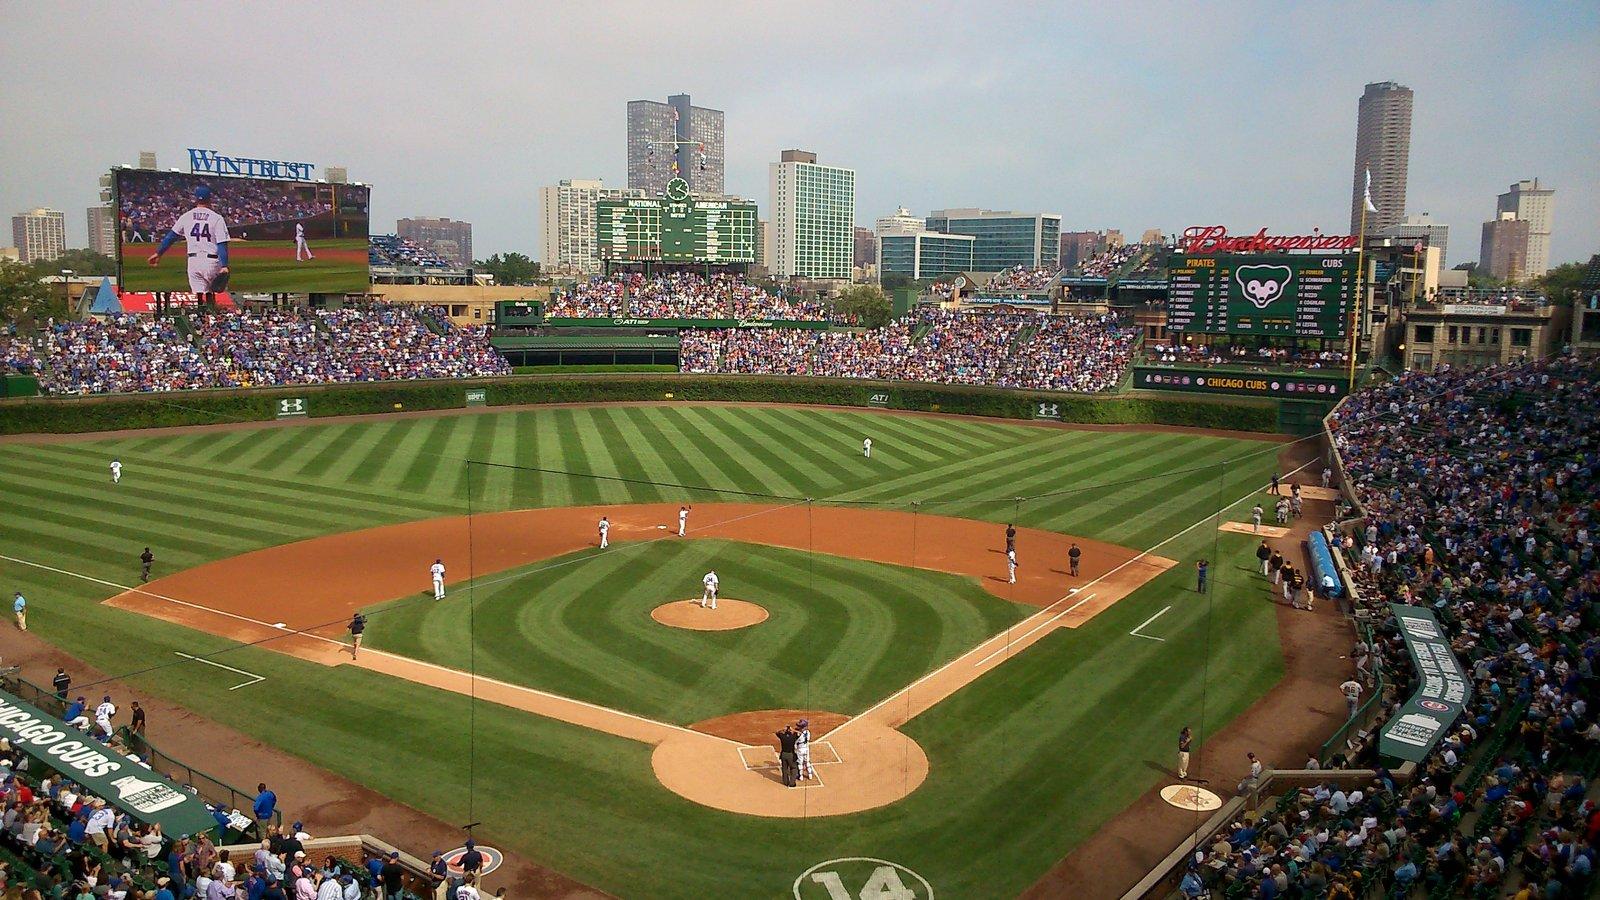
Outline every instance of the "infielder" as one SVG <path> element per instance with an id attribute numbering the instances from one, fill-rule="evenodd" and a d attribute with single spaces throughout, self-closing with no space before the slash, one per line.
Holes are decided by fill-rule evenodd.
<path id="1" fill-rule="evenodd" d="M 116 484 L 120 482 L 122 467 L 119 458 L 114 458 L 109 465 L 112 483 Z"/>
<path id="2" fill-rule="evenodd" d="M 444 599 L 445 595 L 444 579 L 446 570 L 441 558 L 429 567 L 433 588 L 435 601 Z"/>
<path id="3" fill-rule="evenodd" d="M 1014 547 L 1007 550 L 1008 582 L 1012 584 L 1016 584 L 1016 577 L 1017 563 L 1016 552 Z"/>
<path id="4" fill-rule="evenodd" d="M 682 505 L 678 513 L 678 536 L 682 537 L 686 535 L 686 524 L 690 509 L 688 505 Z"/>
<path id="5" fill-rule="evenodd" d="M 154 560 L 154 556 L 150 547 L 145 547 L 139 558 L 141 565 L 141 583 L 148 583 Z"/>
<path id="6" fill-rule="evenodd" d="M 864 457 L 870 459 L 871 455 L 872 442 L 870 438 L 864 438 L 862 447 L 863 449 Z"/>
<path id="7" fill-rule="evenodd" d="M 212 190 L 202 184 L 194 190 L 196 206 L 180 216 L 147 260 L 150 267 L 158 266 L 161 257 L 178 239 L 186 242 L 188 278 L 192 292 L 202 294 L 225 289 L 229 272 L 228 247 L 229 236 L 226 223 L 222 215 L 211 208 Z"/>
<path id="8" fill-rule="evenodd" d="M 311 252 L 305 236 L 304 224 L 296 221 L 295 230 L 295 245 L 296 261 L 311 260 L 315 257 Z"/>
<path id="9" fill-rule="evenodd" d="M 610 525 L 606 516 L 602 516 L 598 522 L 599 548 L 604 549 L 608 547 L 608 536 Z"/>
<path id="10" fill-rule="evenodd" d="M 799 780 L 809 780 L 815 777 L 812 769 L 809 746 L 811 738 L 808 719 L 801 718 L 797 723 L 798 735 L 796 742 L 796 751 Z"/>
<path id="11" fill-rule="evenodd" d="M 702 607 L 714 610 L 717 608 L 717 595 L 719 587 L 719 579 L 715 571 L 711 569 L 703 578 L 703 595 L 699 602 Z"/>

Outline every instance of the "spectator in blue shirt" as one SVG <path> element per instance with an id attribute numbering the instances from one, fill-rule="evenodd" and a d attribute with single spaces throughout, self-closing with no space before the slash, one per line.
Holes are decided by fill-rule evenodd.
<path id="1" fill-rule="evenodd" d="M 70 824 L 67 831 L 68 840 L 75 846 L 82 845 L 86 838 L 86 834 L 88 817 L 86 813 L 79 813 Z"/>
<path id="2" fill-rule="evenodd" d="M 271 819 L 274 813 L 277 799 L 275 793 L 268 789 L 265 783 L 258 783 L 258 794 L 254 802 L 254 814 L 258 822 L 265 822 Z"/>
<path id="3" fill-rule="evenodd" d="M 154 895 L 154 900 L 176 900 L 174 893 L 170 886 L 170 878 L 163 876 L 157 879 L 157 889 Z"/>
<path id="4" fill-rule="evenodd" d="M 1204 886 L 1197 873 L 1191 870 L 1184 875 L 1179 887 L 1182 894 L 1188 898 L 1197 898 L 1206 892 Z"/>

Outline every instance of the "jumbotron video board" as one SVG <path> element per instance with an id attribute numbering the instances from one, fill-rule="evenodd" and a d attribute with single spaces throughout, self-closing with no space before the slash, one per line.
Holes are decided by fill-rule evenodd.
<path id="1" fill-rule="evenodd" d="M 1205 255 L 1176 253 L 1169 258 L 1168 308 L 1167 325 L 1169 331 L 1245 335 L 1269 335 L 1343 340 L 1348 334 L 1348 316 L 1356 294 L 1357 264 L 1356 254 L 1227 254 Z"/>
<path id="2" fill-rule="evenodd" d="M 364 185 L 240 177 L 116 168 L 113 172 L 118 234 L 117 248 L 121 290 L 132 292 L 189 292 L 336 293 L 369 291 L 369 230 L 370 188 Z M 216 279 L 226 273 L 225 288 Z"/>
<path id="3" fill-rule="evenodd" d="M 667 185 L 665 198 L 598 201 L 596 210 L 597 250 L 602 259 L 625 261 L 653 261 L 716 264 L 753 263 L 757 225 L 756 205 L 749 202 L 693 199 L 684 180 L 675 178 Z"/>

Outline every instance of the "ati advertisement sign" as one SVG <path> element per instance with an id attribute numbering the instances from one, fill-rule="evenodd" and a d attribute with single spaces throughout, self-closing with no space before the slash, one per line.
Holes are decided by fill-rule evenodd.
<path id="1" fill-rule="evenodd" d="M 1144 389 L 1310 400 L 1335 401 L 1345 395 L 1347 380 L 1337 376 L 1313 376 L 1275 373 L 1250 373 L 1194 368 L 1142 367 L 1135 366 L 1133 387 Z"/>
<path id="2" fill-rule="evenodd" d="M 160 823 L 168 836 L 191 835 L 213 829 L 216 825 L 203 801 L 85 734 L 8 693 L 0 691 L 0 736 L 47 768 L 61 773 L 83 786 L 91 794 L 147 823 Z"/>
<path id="3" fill-rule="evenodd" d="M 715 319 L 652 318 L 617 317 L 613 318 L 573 318 L 551 317 L 542 321 L 545 326 L 557 328 L 594 328 L 619 327 L 668 329 L 781 328 L 825 330 L 829 323 L 821 321 L 785 320 Z"/>
<path id="4" fill-rule="evenodd" d="M 1470 684 L 1433 613 L 1428 608 L 1391 604 L 1419 681 L 1419 688 L 1392 719 L 1379 732 L 1379 753 L 1384 759 L 1421 763 L 1463 711 L 1470 696 Z"/>

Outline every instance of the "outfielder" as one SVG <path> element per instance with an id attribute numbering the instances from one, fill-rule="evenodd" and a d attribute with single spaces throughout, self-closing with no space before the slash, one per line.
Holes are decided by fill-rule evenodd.
<path id="1" fill-rule="evenodd" d="M 799 775 L 799 780 L 809 780 L 815 777 L 812 769 L 809 746 L 811 738 L 808 719 L 801 718 L 798 722 L 798 736 L 796 742 L 796 752 Z"/>
<path id="2" fill-rule="evenodd" d="M 689 513 L 689 505 L 682 505 L 678 513 L 678 536 L 682 537 L 686 535 L 686 524 Z"/>
<path id="3" fill-rule="evenodd" d="M 604 549 L 608 547 L 608 536 L 610 525 L 606 516 L 602 516 L 598 522 L 599 548 Z"/>
<path id="4" fill-rule="evenodd" d="M 864 457 L 869 459 L 871 458 L 872 440 L 870 438 L 864 438 L 862 446 Z"/>
<path id="5" fill-rule="evenodd" d="M 295 230 L 295 245 L 296 261 L 311 260 L 315 257 L 311 252 L 305 236 L 304 224 L 296 221 Z"/>
<path id="6" fill-rule="evenodd" d="M 435 600 L 442 600 L 445 596 L 444 579 L 446 570 L 441 558 L 436 560 L 435 563 L 431 565 L 429 569 L 431 576 Z"/>
<path id="7" fill-rule="evenodd" d="M 150 267 L 158 266 L 161 256 L 179 239 L 186 241 L 188 277 L 191 291 L 202 294 L 225 290 L 229 273 L 228 246 L 229 236 L 226 223 L 222 215 L 211 208 L 212 190 L 202 184 L 194 190 L 196 206 L 180 216 L 147 260 Z"/>
<path id="8" fill-rule="evenodd" d="M 720 583 L 717 575 L 713 569 L 703 577 L 703 595 L 699 602 L 702 607 L 715 610 L 717 606 L 717 595 Z"/>
<path id="9" fill-rule="evenodd" d="M 119 458 L 114 458 L 109 465 L 112 483 L 115 484 L 119 483 L 122 469 L 122 465 Z"/>

